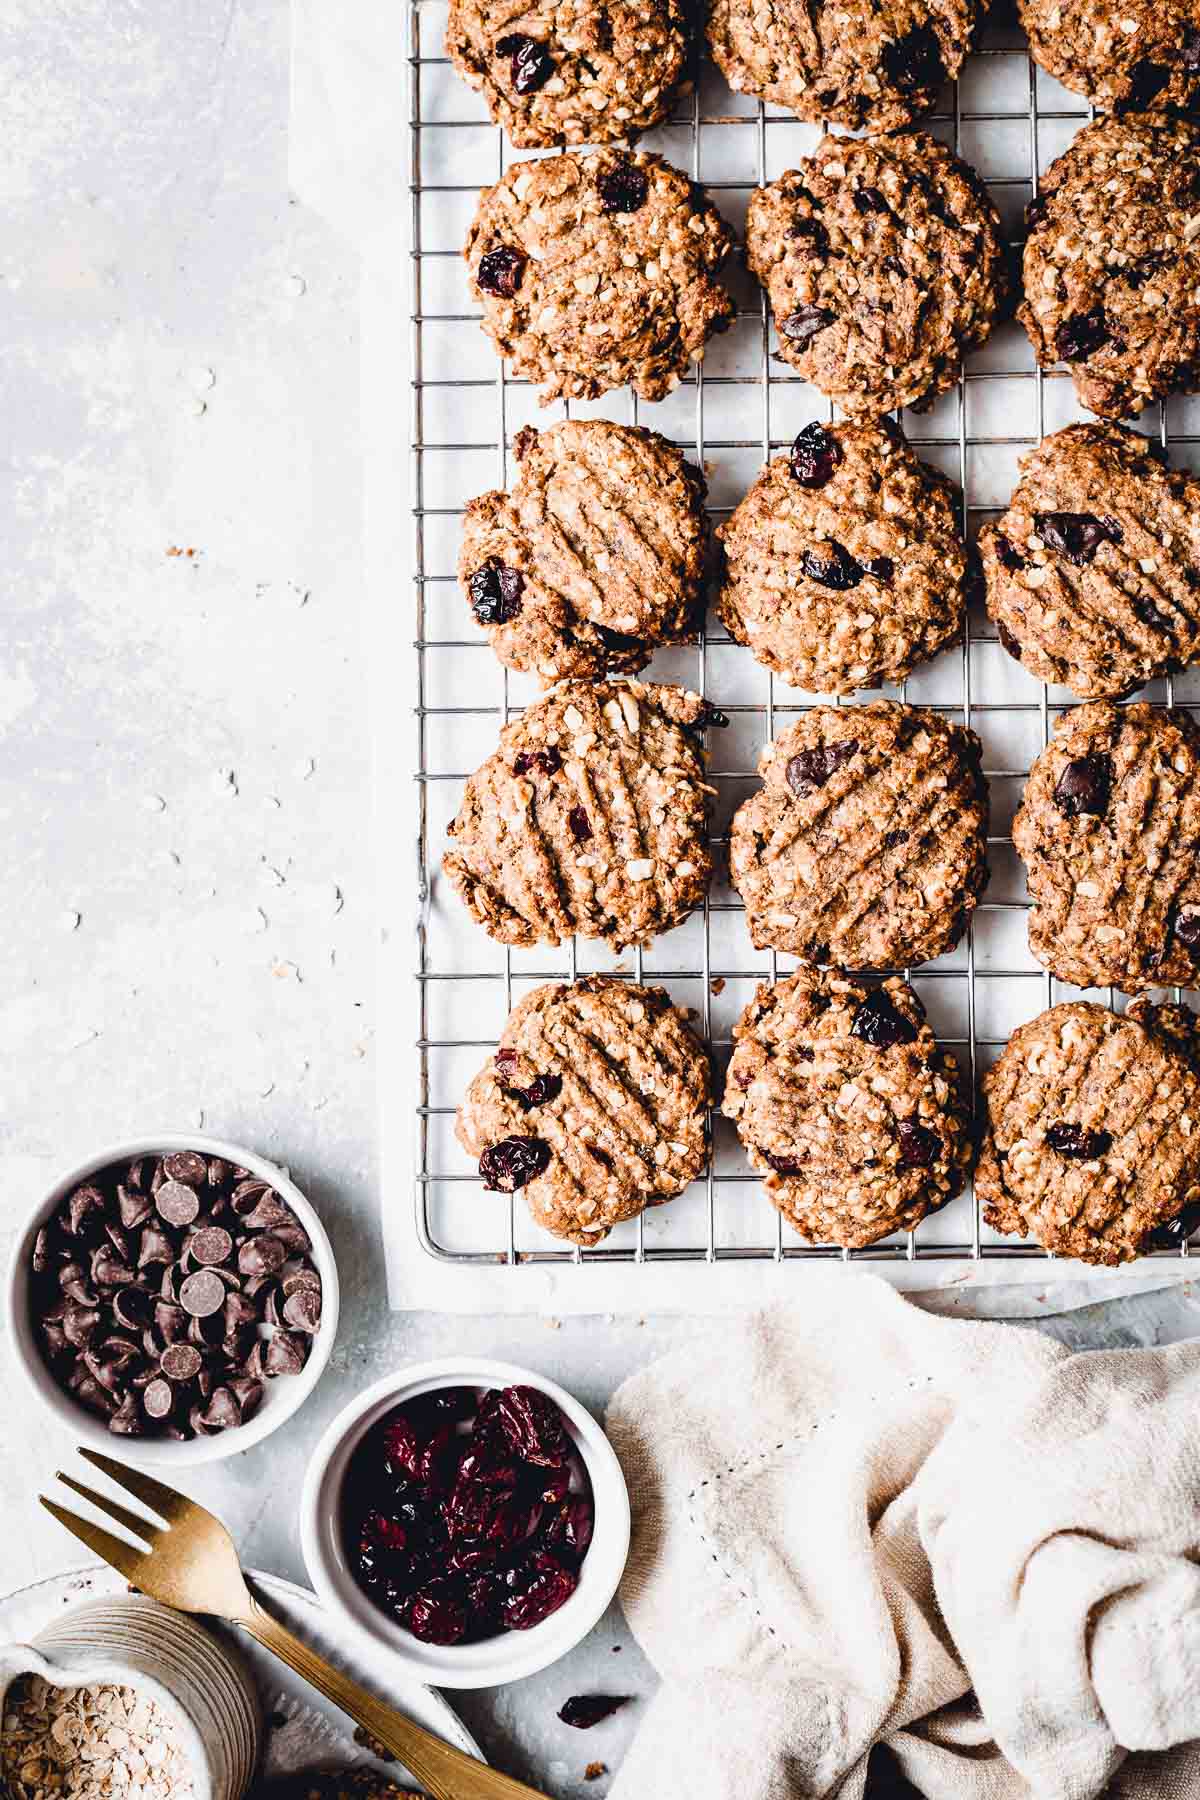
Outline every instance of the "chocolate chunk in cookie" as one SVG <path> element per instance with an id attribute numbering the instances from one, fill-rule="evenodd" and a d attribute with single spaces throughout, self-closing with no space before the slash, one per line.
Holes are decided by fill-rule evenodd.
<path id="1" fill-rule="evenodd" d="M 483 328 L 516 375 L 541 385 L 543 403 L 559 397 L 592 398 L 628 383 L 644 400 L 659 400 L 678 385 L 691 362 L 702 360 L 707 340 L 733 322 L 735 304 L 714 278 L 732 247 L 732 232 L 695 184 L 655 154 L 608 150 L 517 163 L 493 186 L 483 190 L 464 251 L 473 288 L 483 305 Z"/>
<path id="2" fill-rule="evenodd" d="M 939 1048 L 914 990 L 897 977 L 872 991 L 836 972 L 801 971 L 774 985 L 763 984 L 734 1029 L 735 1050 L 729 1066 L 722 1111 L 731 1117 L 772 1202 L 808 1241 L 864 1247 L 897 1230 L 906 1230 L 961 1191 L 970 1156 L 969 1107 L 954 1057 Z"/>
<path id="3" fill-rule="evenodd" d="M 1129 114 L 1099 119 L 1084 127 L 1045 175 L 1024 252 L 1024 300 L 1018 311 L 1042 367 L 1069 364 L 1080 403 L 1104 418 L 1118 419 L 1172 393 L 1196 391 L 1200 374 L 1200 126 L 1165 114 Z"/>
<path id="4" fill-rule="evenodd" d="M 935 7 L 926 0 L 846 0 L 836 8 L 821 6 L 784 11 L 755 5 L 752 0 L 711 0 L 707 30 L 711 54 L 732 88 L 789 109 L 805 120 L 834 123 L 858 130 L 897 131 L 931 109 L 942 86 L 958 74 L 982 12 L 977 0 L 943 0 Z"/>
<path id="5" fill-rule="evenodd" d="M 469 778 L 443 865 L 447 878 L 471 913 L 497 941 L 514 945 L 557 944 L 575 933 L 608 940 L 617 947 L 644 943 L 679 924 L 705 897 L 712 865 L 705 832 L 708 787 L 699 745 L 686 728 L 703 724 L 707 710 L 701 697 L 678 688 L 629 682 L 564 682 L 502 730 L 498 751 Z"/>
<path id="6" fill-rule="evenodd" d="M 445 49 L 458 74 L 484 97 L 489 113 L 518 148 L 628 140 L 666 119 L 688 55 L 685 11 L 672 0 L 557 0 L 557 4 L 537 3 L 519 12 L 494 0 L 450 0 Z"/>
<path id="7" fill-rule="evenodd" d="M 703 476 L 673 445 L 651 431 L 592 420 L 567 422 L 541 433 L 526 431 L 520 445 L 519 471 L 512 492 L 490 491 L 467 504 L 458 573 L 461 587 L 501 661 L 512 668 L 537 672 L 545 685 L 563 677 L 591 678 L 609 671 L 635 673 L 648 663 L 657 646 L 695 637 L 711 550 Z M 506 579 L 514 597 L 499 607 L 494 602 Z"/>
<path id="8" fill-rule="evenodd" d="M 1034 902 L 1029 922 L 1030 947 L 1040 963 L 1061 980 L 1082 988 L 1112 985 L 1126 991 L 1200 984 L 1200 736 L 1190 715 L 1140 704 L 1124 707 L 1098 701 L 1061 715 L 1051 742 L 1034 763 L 1013 828 L 1013 842 L 1026 865 L 1029 890 Z"/>
<path id="9" fill-rule="evenodd" d="M 470 1155 L 478 1158 L 486 1188 L 510 1192 L 519 1187 L 536 1222 L 558 1237 L 587 1247 L 599 1243 L 615 1225 L 678 1195 L 702 1170 L 706 1157 L 706 1112 L 710 1099 L 710 1061 L 682 1012 L 663 989 L 596 975 L 570 985 L 550 984 L 531 990 L 510 1014 L 495 1055 L 473 1079 L 458 1111 L 455 1135 Z M 513 1176 L 513 1143 L 537 1143 L 537 1157 L 523 1156 Z"/>
<path id="10" fill-rule="evenodd" d="M 905 968 L 950 951 L 963 934 L 987 880 L 986 843 L 988 800 L 976 735 L 933 711 L 883 702 L 843 709 L 814 707 L 765 748 L 758 766 L 765 785 L 738 808 L 731 830 L 731 875 L 744 903 L 753 943 L 792 953 L 809 965 L 826 961 L 853 969 Z"/>
<path id="11" fill-rule="evenodd" d="M 1200 651 L 1200 477 L 1167 470 L 1144 435 L 1117 425 L 1075 424 L 1045 438 L 1021 463 L 1021 478 L 1004 516 L 981 530 L 979 542 L 986 580 L 988 613 L 1019 647 L 1022 665 L 1044 682 L 1066 685 L 1081 698 L 1116 698 L 1195 660 Z"/>
<path id="12" fill-rule="evenodd" d="M 1192 108 L 1200 101 L 1200 13 L 1195 0 L 1019 0 L 1019 13 L 1035 61 L 1053 77 L 1104 113 L 1126 107 L 1137 109 Z"/>
<path id="13" fill-rule="evenodd" d="M 1055 1005 L 1016 1031 L 982 1084 L 988 1123 L 975 1179 L 987 1223 L 999 1231 L 1034 1238 L 1052 1253 L 1110 1266 L 1142 1254 L 1152 1233 L 1180 1215 L 1200 1197 L 1200 1081 L 1194 1016 L 1188 1010 L 1135 1001 L 1123 1018 L 1087 1001 Z"/>
<path id="14" fill-rule="evenodd" d="M 920 460 L 890 425 L 811 424 L 799 434 L 791 455 L 773 459 L 718 534 L 726 552 L 719 612 L 730 634 L 794 687 L 817 693 L 842 694 L 901 680 L 961 633 L 969 565 L 956 519 L 955 492 L 947 478 Z"/>
<path id="15" fill-rule="evenodd" d="M 766 287 L 779 338 L 778 354 L 855 419 L 870 419 L 904 406 L 929 401 L 956 383 L 965 353 L 985 341 L 996 318 L 1006 284 L 998 217 L 978 177 L 954 153 L 923 131 L 862 140 L 826 137 L 803 165 L 752 195 L 747 218 L 746 249 L 748 265 Z"/>

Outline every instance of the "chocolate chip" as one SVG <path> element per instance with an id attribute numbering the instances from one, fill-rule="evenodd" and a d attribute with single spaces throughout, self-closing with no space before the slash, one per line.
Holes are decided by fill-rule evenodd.
<path id="1" fill-rule="evenodd" d="M 222 1385 L 214 1390 L 203 1416 L 203 1423 L 209 1431 L 218 1431 L 235 1427 L 242 1422 L 241 1408 L 236 1397 L 229 1387 Z"/>
<path id="2" fill-rule="evenodd" d="M 1166 1249 L 1178 1249 L 1181 1244 L 1189 1239 L 1200 1226 L 1200 1203 L 1193 1203 L 1187 1207 L 1175 1218 L 1157 1227 L 1149 1236 L 1148 1242 L 1151 1247 Z"/>
<path id="3" fill-rule="evenodd" d="M 856 210 L 862 214 L 884 214 L 891 212 L 888 203 L 880 191 L 872 187 L 860 187 L 852 192 L 851 199 Z"/>
<path id="4" fill-rule="evenodd" d="M 295 1291 L 284 1300 L 281 1314 L 284 1324 L 302 1332 L 311 1333 L 318 1329 L 321 1316 L 321 1294 L 308 1286 Z"/>
<path id="5" fill-rule="evenodd" d="M 131 1330 L 142 1330 L 152 1318 L 154 1304 L 151 1295 L 139 1287 L 131 1285 L 120 1288 L 112 1297 L 112 1306 L 114 1317 L 118 1323 Z"/>
<path id="6" fill-rule="evenodd" d="M 908 1167 L 928 1168 L 937 1160 L 942 1148 L 941 1139 L 936 1133 L 908 1119 L 897 1122 L 897 1131 L 900 1147 L 900 1163 Z"/>
<path id="7" fill-rule="evenodd" d="M 1022 658 L 1022 647 L 1011 631 L 1003 621 L 998 621 L 997 626 L 997 632 L 1000 643 L 1008 655 L 1019 663 Z"/>
<path id="8" fill-rule="evenodd" d="M 802 345 L 833 323 L 836 316 L 831 312 L 815 305 L 804 305 L 779 322 L 779 330 L 789 341 Z"/>
<path id="9" fill-rule="evenodd" d="M 593 833 L 585 806 L 579 805 L 570 809 L 568 813 L 568 825 L 576 842 L 585 842 L 591 840 Z"/>
<path id="10" fill-rule="evenodd" d="M 836 770 L 850 761 L 859 750 L 859 741 L 854 738 L 836 743 L 820 745 L 798 753 L 787 762 L 785 776 L 789 786 L 796 795 L 801 798 L 825 785 Z"/>
<path id="11" fill-rule="evenodd" d="M 1078 1124 L 1063 1122 L 1056 1122 L 1048 1127 L 1045 1136 L 1047 1144 L 1058 1154 L 1073 1160 L 1095 1160 L 1102 1156 L 1111 1145 L 1112 1139 L 1109 1132 L 1089 1130 Z"/>
<path id="12" fill-rule="evenodd" d="M 1055 788 L 1055 803 L 1068 818 L 1084 815 L 1101 817 L 1106 813 L 1109 804 L 1112 776 L 1112 765 L 1110 756 L 1096 753 L 1073 760 L 1064 767 Z"/>
<path id="13" fill-rule="evenodd" d="M 199 1198 L 194 1188 L 169 1178 L 155 1193 L 155 1204 L 160 1215 L 165 1222 L 178 1228 L 190 1225 L 198 1216 L 200 1208 Z"/>
<path id="14" fill-rule="evenodd" d="M 174 1404 L 174 1394 L 169 1381 L 156 1377 L 148 1383 L 142 1394 L 142 1404 L 148 1417 L 157 1420 L 165 1419 L 172 1411 Z"/>
<path id="15" fill-rule="evenodd" d="M 639 655 L 646 649 L 644 641 L 635 636 L 617 631 L 598 623 L 594 623 L 593 628 L 604 646 L 611 654 L 624 656 Z"/>
<path id="16" fill-rule="evenodd" d="M 199 1374 L 203 1360 L 200 1351 L 193 1345 L 181 1342 L 167 1344 L 160 1355 L 160 1366 L 164 1375 L 173 1382 L 184 1383 L 191 1381 Z"/>
<path id="17" fill-rule="evenodd" d="M 865 573 L 863 566 L 836 540 L 828 540 L 821 549 L 807 549 L 802 554 L 801 565 L 805 574 L 811 579 L 836 591 L 845 591 L 860 585 Z"/>
<path id="18" fill-rule="evenodd" d="M 492 557 L 473 572 L 469 579 L 472 611 L 480 624 L 487 626 L 507 623 L 520 613 L 524 579 L 520 572 Z"/>
<path id="19" fill-rule="evenodd" d="M 946 72 L 939 39 L 930 24 L 922 24 L 912 28 L 900 38 L 883 46 L 882 61 L 885 74 L 892 85 L 904 93 L 939 87 L 945 79 Z"/>
<path id="20" fill-rule="evenodd" d="M 118 1210 L 121 1223 L 126 1229 L 131 1230 L 138 1228 L 149 1218 L 153 1209 L 153 1203 L 150 1196 L 120 1183 L 117 1189 Z"/>
<path id="21" fill-rule="evenodd" d="M 804 428 L 796 438 L 791 452 L 790 467 L 792 475 L 802 487 L 811 490 L 823 488 L 832 478 L 843 459 L 843 453 L 837 438 L 819 422 L 815 421 Z"/>
<path id="22" fill-rule="evenodd" d="M 880 988 L 872 991 L 856 1010 L 851 1026 L 851 1035 L 877 1048 L 885 1049 L 901 1044 L 911 1044 L 918 1036 L 918 1027 L 896 1008 L 887 992 Z"/>
<path id="23" fill-rule="evenodd" d="M 864 565 L 866 572 L 874 576 L 882 585 L 890 586 L 894 578 L 895 566 L 893 559 L 886 556 L 881 556 L 870 560 Z"/>
<path id="24" fill-rule="evenodd" d="M 229 1231 L 220 1226 L 208 1226 L 196 1231 L 188 1242 L 187 1251 L 193 1262 L 205 1266 L 221 1264 L 227 1261 L 233 1250 L 233 1239 Z"/>
<path id="25" fill-rule="evenodd" d="M 1033 515 L 1036 532 L 1050 550 L 1065 556 L 1073 565 L 1080 566 L 1090 563 L 1103 542 L 1120 543 L 1123 538 L 1121 527 L 1115 519 L 1083 513 L 1047 512 Z"/>
<path id="26" fill-rule="evenodd" d="M 882 849 L 888 850 L 907 843 L 910 837 L 910 832 L 901 828 L 887 831 L 882 840 Z"/>
<path id="27" fill-rule="evenodd" d="M 1097 307 L 1084 314 L 1075 315 L 1064 320 L 1058 328 L 1055 344 L 1056 354 L 1064 362 L 1085 361 L 1108 341 L 1111 335 L 1103 307 Z"/>
<path id="28" fill-rule="evenodd" d="M 178 1182 L 191 1187 L 199 1187 L 208 1180 L 208 1165 L 206 1159 L 198 1153 L 191 1151 L 183 1151 L 169 1154 L 163 1158 L 163 1169 L 169 1180 Z"/>
<path id="29" fill-rule="evenodd" d="M 108 1429 L 115 1434 L 137 1436 L 144 1435 L 145 1427 L 141 1409 L 137 1397 L 132 1393 L 128 1393 L 108 1422 Z"/>
<path id="30" fill-rule="evenodd" d="M 264 1396 L 265 1390 L 263 1382 L 248 1375 L 244 1374 L 230 1377 L 227 1386 L 238 1402 L 242 1423 L 246 1422 L 258 1409 Z"/>
<path id="31" fill-rule="evenodd" d="M 240 1246 L 238 1253 L 238 1268 L 244 1275 L 274 1274 L 281 1268 L 286 1260 L 285 1246 L 276 1234 L 264 1232 L 250 1238 Z"/>
<path id="32" fill-rule="evenodd" d="M 791 240 L 811 243 L 814 253 L 823 257 L 829 249 L 829 239 L 827 230 L 819 220 L 805 215 L 795 219 L 788 228 L 786 236 Z"/>
<path id="33" fill-rule="evenodd" d="M 205 1319 L 220 1311 L 225 1302 L 225 1286 L 213 1270 L 203 1269 L 190 1275 L 180 1284 L 179 1295 L 180 1304 L 189 1315 L 196 1319 Z"/>
<path id="34" fill-rule="evenodd" d="M 481 256 L 475 283 L 481 291 L 503 298 L 513 298 L 520 287 L 526 262 L 525 256 L 513 247 L 501 244 Z"/>
<path id="35" fill-rule="evenodd" d="M 154 1306 L 154 1324 L 156 1332 L 167 1344 L 183 1338 L 187 1332 L 188 1316 L 182 1307 L 172 1302 L 160 1300 Z"/>
<path id="36" fill-rule="evenodd" d="M 645 172 L 630 161 L 621 160 L 611 168 L 603 171 L 597 179 L 596 185 L 603 208 L 607 213 L 624 214 L 636 212 L 644 205 L 649 193 L 649 182 Z"/>
<path id="37" fill-rule="evenodd" d="M 497 53 L 510 59 L 511 82 L 515 91 L 522 96 L 541 89 L 554 72 L 555 64 L 546 45 L 521 34 L 510 34 L 497 41 L 495 48 Z"/>
<path id="38" fill-rule="evenodd" d="M 1171 70 L 1148 59 L 1141 59 L 1132 66 L 1129 74 L 1130 88 L 1127 103 L 1136 108 L 1143 108 L 1156 97 L 1171 79 Z"/>
<path id="39" fill-rule="evenodd" d="M 307 1359 L 308 1350 L 305 1338 L 292 1332 L 280 1330 L 275 1332 L 266 1345 L 263 1360 L 264 1373 L 269 1378 L 299 1373 Z"/>

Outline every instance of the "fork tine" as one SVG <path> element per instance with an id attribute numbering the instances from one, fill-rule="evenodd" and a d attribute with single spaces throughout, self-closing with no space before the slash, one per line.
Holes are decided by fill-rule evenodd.
<path id="1" fill-rule="evenodd" d="M 59 1470 L 56 1474 L 56 1479 L 88 1501 L 115 1521 L 152 1546 L 157 1538 L 162 1535 L 163 1527 L 128 1509 Z"/>
<path id="2" fill-rule="evenodd" d="M 44 1496 L 39 1496 L 40 1504 L 71 1534 L 135 1585 L 139 1584 L 145 1557 L 126 1543 L 100 1528 L 68 1511 Z"/>
<path id="3" fill-rule="evenodd" d="M 184 1496 L 139 1470 L 128 1467 L 99 1452 L 80 1446 L 77 1453 L 92 1464 L 170 1523 L 179 1523 L 190 1513 L 194 1515 L 204 1511 Z"/>

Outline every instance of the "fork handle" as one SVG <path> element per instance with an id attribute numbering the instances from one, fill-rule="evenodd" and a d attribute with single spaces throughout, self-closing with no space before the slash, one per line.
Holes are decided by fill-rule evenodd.
<path id="1" fill-rule="evenodd" d="M 544 1795 L 470 1757 L 419 1726 L 339 1671 L 277 1621 L 251 1596 L 250 1610 L 236 1620 L 249 1634 L 356 1721 L 395 1754 L 435 1800 L 548 1800 Z"/>

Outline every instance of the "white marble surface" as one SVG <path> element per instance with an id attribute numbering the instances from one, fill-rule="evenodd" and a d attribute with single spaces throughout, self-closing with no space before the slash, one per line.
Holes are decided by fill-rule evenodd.
<path id="1" fill-rule="evenodd" d="M 404 1360 L 450 1347 L 499 1353 L 547 1369 L 598 1409 L 621 1375 L 707 1324 L 402 1317 L 386 1312 L 378 1210 L 408 1197 L 378 1194 L 375 1172 L 373 913 L 368 850 L 368 752 L 361 639 L 360 473 L 356 461 L 357 271 L 346 248 L 287 194 L 288 28 L 286 0 L 8 0 L 3 43 L 4 368 L 9 487 L 4 504 L 5 652 L 0 664 L 0 784 L 8 861 L 0 902 L 1 1187 L 4 1248 L 54 1170 L 125 1132 L 205 1126 L 284 1160 L 323 1211 L 340 1261 L 344 1325 L 331 1370 L 302 1415 L 267 1445 L 195 1476 L 190 1488 L 228 1519 L 249 1561 L 300 1577 L 293 1513 L 300 1470 L 321 1427 L 351 1392 Z M 605 1792 L 580 1778 L 590 1758 L 616 1765 L 638 1706 L 585 1737 L 552 1718 L 568 1693 L 600 1687 L 647 1696 L 653 1678 L 614 1616 L 565 1665 L 502 1693 L 470 1696 L 461 1709 L 495 1756 L 558 1795 Z M 79 1559 L 35 1498 L 71 1450 L 34 1404 L 6 1383 L 0 1590 Z M 1080 1344 L 1160 1342 L 1200 1330 L 1200 1303 L 1184 1289 L 1052 1319 L 1044 1327 Z"/>

